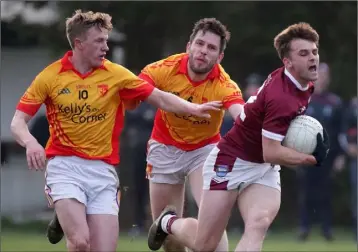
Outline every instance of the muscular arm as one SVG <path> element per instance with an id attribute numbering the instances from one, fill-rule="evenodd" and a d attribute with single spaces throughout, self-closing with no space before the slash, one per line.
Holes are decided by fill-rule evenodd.
<path id="1" fill-rule="evenodd" d="M 303 165 L 316 165 L 316 159 L 311 155 L 300 153 L 292 149 L 282 146 L 280 141 L 278 141 L 262 136 L 263 157 L 265 162 L 275 164 L 292 167 L 292 166 Z"/>
<path id="2" fill-rule="evenodd" d="M 29 121 L 33 117 L 19 110 L 16 110 L 10 126 L 12 134 L 17 142 L 18 143 L 22 146 L 26 148 L 26 144 L 33 141 L 37 141 L 31 134 L 27 124 Z"/>
<path id="3" fill-rule="evenodd" d="M 147 99 L 147 102 L 154 106 L 155 106 L 169 112 L 172 112 L 180 114 L 197 114 L 198 112 L 198 104 L 191 103 L 172 94 L 165 92 L 162 91 L 156 88 L 152 92 Z M 202 116 L 209 118 L 211 114 L 206 114 Z M 218 109 L 214 109 L 215 110 L 220 110 Z M 212 108 L 216 107 L 212 106 Z"/>

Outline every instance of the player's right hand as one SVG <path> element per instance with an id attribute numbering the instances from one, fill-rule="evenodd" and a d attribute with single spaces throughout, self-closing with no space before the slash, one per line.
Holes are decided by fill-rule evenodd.
<path id="1" fill-rule="evenodd" d="M 26 153 L 28 166 L 31 171 L 33 169 L 38 170 L 38 169 L 42 170 L 45 168 L 46 162 L 46 157 L 44 148 L 35 140 L 26 143 Z"/>
<path id="2" fill-rule="evenodd" d="M 191 110 L 191 114 L 195 115 L 199 117 L 207 118 L 211 118 L 209 111 L 220 111 L 222 106 L 222 102 L 220 101 L 211 101 L 213 102 L 209 102 L 202 104 L 192 104 L 195 106 L 193 110 L 192 112 Z"/>
<path id="3" fill-rule="evenodd" d="M 322 136 L 319 132 L 317 135 L 317 144 L 315 149 L 312 155 L 315 157 L 317 164 L 316 162 L 316 166 L 321 166 L 323 161 L 325 160 L 329 152 L 330 146 L 329 138 L 327 133 L 325 129 L 323 129 L 323 139 Z"/>

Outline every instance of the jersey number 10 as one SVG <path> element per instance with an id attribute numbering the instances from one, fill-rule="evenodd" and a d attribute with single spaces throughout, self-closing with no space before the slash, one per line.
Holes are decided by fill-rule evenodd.
<path id="1" fill-rule="evenodd" d="M 84 100 L 88 98 L 88 91 L 86 90 L 79 90 L 79 100 L 84 99 Z"/>

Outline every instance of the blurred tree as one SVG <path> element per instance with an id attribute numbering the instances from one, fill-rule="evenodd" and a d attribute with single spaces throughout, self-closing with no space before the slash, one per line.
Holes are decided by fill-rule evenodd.
<path id="1" fill-rule="evenodd" d="M 115 28 L 126 35 L 126 40 L 122 44 L 125 50 L 126 60 L 125 65 L 134 71 L 138 71 L 147 64 L 160 59 L 168 54 L 183 52 L 194 24 L 198 19 L 205 17 L 216 17 L 229 27 L 232 37 L 225 54 L 223 64 L 231 76 L 243 86 L 241 82 L 249 73 L 256 72 L 266 75 L 281 64 L 273 47 L 273 38 L 280 31 L 292 23 L 303 21 L 310 23 L 319 33 L 321 38 L 320 45 L 321 61 L 326 61 L 332 68 L 332 90 L 347 98 L 356 93 L 357 41 L 357 2 L 172 2 L 100 1 L 96 2 L 88 1 L 58 1 L 57 6 L 61 18 L 57 23 L 47 27 L 32 26 L 30 30 L 16 18 L 10 25 L 4 25 L 6 34 L 12 34 L 11 38 L 5 37 L 6 44 L 29 43 L 39 43 L 51 47 L 56 55 L 61 56 L 64 50 L 69 49 L 65 34 L 65 17 L 69 17 L 77 9 L 108 12 L 112 15 Z M 39 8 L 44 6 L 47 2 L 39 3 Z"/>

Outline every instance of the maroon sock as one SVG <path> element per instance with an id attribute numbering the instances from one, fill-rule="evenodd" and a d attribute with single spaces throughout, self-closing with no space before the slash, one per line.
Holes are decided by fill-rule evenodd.
<path id="1" fill-rule="evenodd" d="M 171 229 L 171 227 L 174 221 L 180 218 L 176 217 L 178 216 L 174 216 L 172 217 L 168 220 L 166 228 L 169 234 L 172 234 Z"/>

